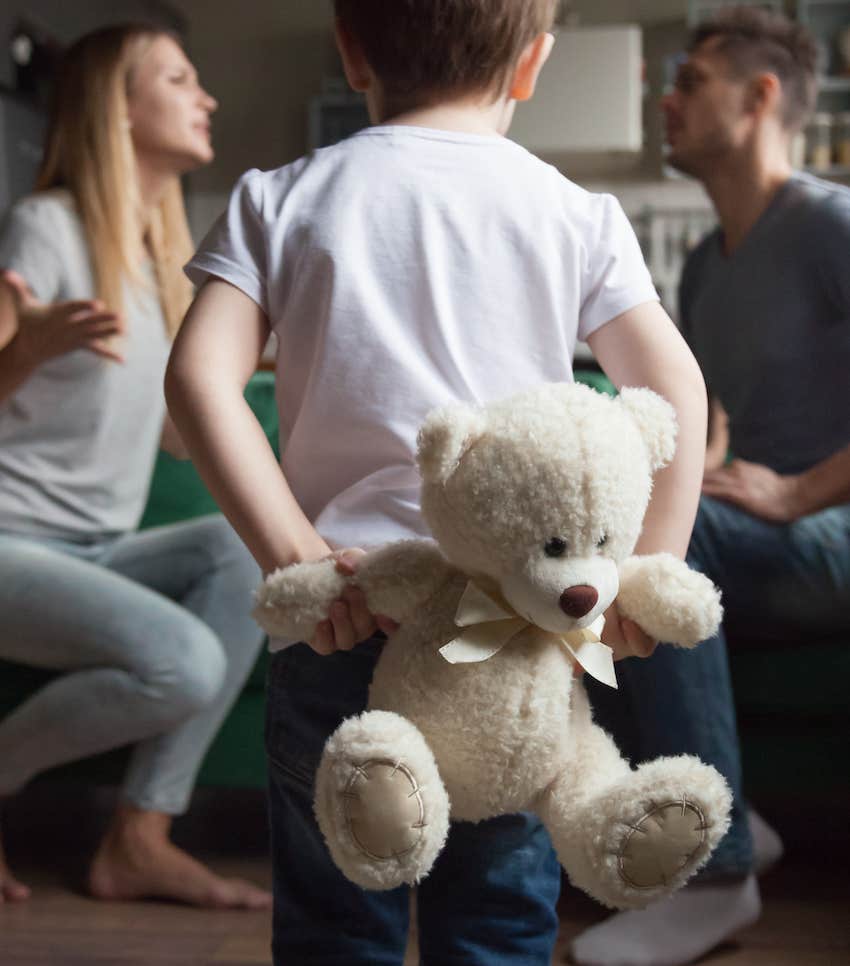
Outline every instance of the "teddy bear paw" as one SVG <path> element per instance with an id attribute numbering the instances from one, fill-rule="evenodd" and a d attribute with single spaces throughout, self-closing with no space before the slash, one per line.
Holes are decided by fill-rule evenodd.
<path id="1" fill-rule="evenodd" d="M 605 794 L 607 821 L 600 828 L 599 840 L 604 856 L 602 864 L 604 883 L 603 901 L 617 908 L 640 908 L 680 888 L 707 859 L 728 828 L 731 796 L 724 779 L 711 767 L 689 755 L 647 761 Z"/>
<path id="2" fill-rule="evenodd" d="M 651 889 L 661 886 L 666 886 L 679 876 L 702 850 L 705 843 L 708 829 L 705 816 L 699 805 L 684 796 L 678 801 L 669 801 L 655 804 L 634 823 L 628 825 L 617 855 L 619 875 L 626 884 L 634 889 Z"/>
<path id="3" fill-rule="evenodd" d="M 350 880 L 365 888 L 381 890 L 418 882 L 429 871 L 446 838 L 449 825 L 449 800 L 432 754 L 423 736 L 411 722 L 397 714 L 381 711 L 369 711 L 358 717 L 347 719 L 328 740 L 316 778 L 315 814 L 335 863 Z"/>
<path id="4" fill-rule="evenodd" d="M 386 760 L 371 760 L 352 765 L 351 774 L 342 793 L 343 808 L 348 828 L 355 845 L 363 855 L 375 860 L 399 859 L 413 850 L 420 841 L 427 826 L 422 790 L 410 769 L 401 762 Z"/>

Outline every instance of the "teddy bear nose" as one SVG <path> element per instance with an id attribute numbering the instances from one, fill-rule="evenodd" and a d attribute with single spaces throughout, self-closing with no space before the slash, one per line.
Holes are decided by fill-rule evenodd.
<path id="1" fill-rule="evenodd" d="M 565 590 L 560 597 L 559 606 L 567 615 L 573 618 L 581 618 L 590 612 L 598 601 L 598 592 L 590 585 L 576 585 Z"/>

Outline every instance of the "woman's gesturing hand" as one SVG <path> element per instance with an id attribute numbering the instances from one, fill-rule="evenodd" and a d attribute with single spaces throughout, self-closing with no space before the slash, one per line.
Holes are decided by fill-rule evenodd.
<path id="1" fill-rule="evenodd" d="M 19 274 L 9 270 L 0 272 L 0 281 L 12 295 L 16 307 L 18 326 L 15 338 L 17 350 L 23 360 L 36 364 L 78 349 L 85 349 L 110 360 L 124 362 L 123 357 L 114 344 L 115 337 L 124 334 L 124 322 L 118 314 L 108 310 L 99 300 L 78 300 L 44 303 L 34 297 L 26 282 Z"/>

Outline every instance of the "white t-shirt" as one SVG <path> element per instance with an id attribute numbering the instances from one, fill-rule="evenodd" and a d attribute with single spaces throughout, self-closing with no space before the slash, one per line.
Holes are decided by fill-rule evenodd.
<path id="1" fill-rule="evenodd" d="M 249 171 L 239 180 L 227 208 L 186 270 L 198 285 L 212 274 L 238 287 L 263 308 L 277 337 L 276 369 L 283 472 L 304 511 L 331 546 L 361 546 L 428 534 L 420 513 L 415 444 L 417 430 L 430 409 L 451 401 L 484 402 L 547 382 L 571 381 L 575 343 L 627 309 L 657 298 L 632 228 L 614 197 L 589 194 L 509 139 L 388 124 L 372 128 L 272 172 Z"/>

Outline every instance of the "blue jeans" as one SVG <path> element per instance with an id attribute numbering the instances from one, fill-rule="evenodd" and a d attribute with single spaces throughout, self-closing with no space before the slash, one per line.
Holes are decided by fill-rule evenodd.
<path id="1" fill-rule="evenodd" d="M 850 505 L 830 509 L 787 525 L 774 524 L 754 517 L 731 504 L 703 496 L 689 550 L 688 563 L 711 578 L 723 590 L 724 626 L 758 638 L 789 642 L 850 631 Z M 618 665 L 619 692 L 607 691 L 590 680 L 587 684 L 598 722 L 611 732 L 623 752 L 635 763 L 663 755 L 694 754 L 714 766 L 727 778 L 734 795 L 732 826 L 703 871 L 705 876 L 734 877 L 746 875 L 752 867 L 752 848 L 746 820 L 740 758 L 724 630 L 690 652 L 661 645 L 650 660 L 629 659 Z"/>
<path id="2" fill-rule="evenodd" d="M 139 808 L 175 814 L 185 811 L 203 756 L 253 666 L 263 637 L 250 615 L 252 592 L 260 580 L 259 569 L 223 516 L 213 516 L 121 536 L 75 541 L 32 538 L 0 532 L 0 658 L 63 673 L 18 706 L 0 722 L 0 796 L 14 793 L 33 776 L 53 766 L 133 742 L 134 746 L 122 790 L 124 798 Z"/>
<path id="3" fill-rule="evenodd" d="M 366 706 L 368 687 L 383 642 L 374 638 L 351 651 L 321 658 L 302 643 L 274 655 L 270 672 L 266 740 L 269 759 L 270 803 L 275 899 L 273 953 L 276 966 L 402 966 L 408 927 L 409 894 L 405 887 L 387 892 L 367 892 L 345 879 L 332 862 L 313 815 L 313 780 L 325 740 L 344 718 L 361 712 Z M 558 929 L 555 908 L 560 886 L 560 870 L 545 829 L 533 815 L 505 816 L 482 823 L 453 823 L 446 848 L 417 890 L 420 953 L 422 966 L 549 966 Z"/>

